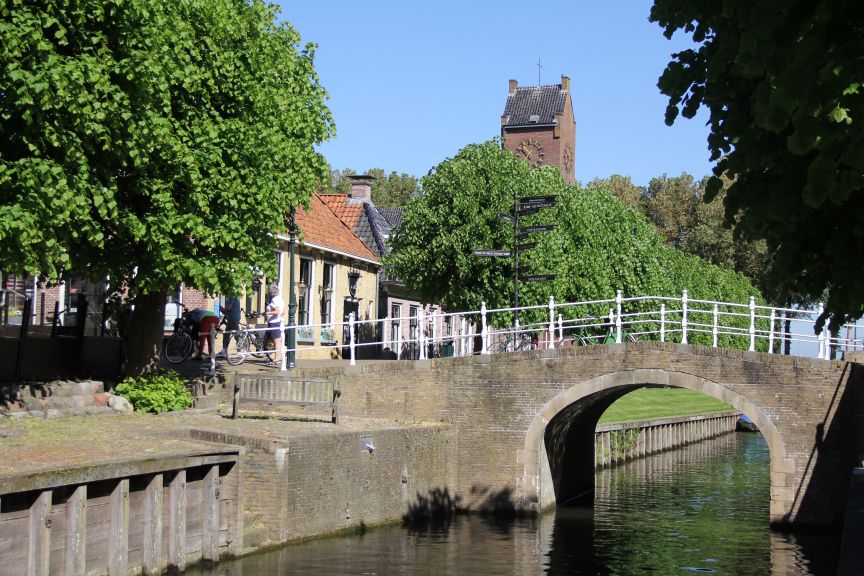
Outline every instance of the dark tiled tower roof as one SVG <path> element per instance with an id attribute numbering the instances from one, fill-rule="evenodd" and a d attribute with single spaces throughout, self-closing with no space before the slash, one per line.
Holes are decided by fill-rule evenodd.
<path id="1" fill-rule="evenodd" d="M 564 114 L 567 97 L 567 90 L 560 85 L 545 85 L 539 86 L 518 87 L 508 96 L 503 116 L 507 120 L 501 124 L 506 127 L 554 124 L 556 115 Z"/>

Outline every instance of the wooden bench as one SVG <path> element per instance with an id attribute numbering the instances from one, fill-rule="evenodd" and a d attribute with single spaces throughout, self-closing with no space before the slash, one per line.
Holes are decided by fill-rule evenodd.
<path id="1" fill-rule="evenodd" d="M 338 402 L 341 392 L 335 388 L 335 383 L 329 380 L 262 374 L 247 374 L 235 373 L 234 380 L 234 389 L 232 418 L 238 418 L 239 404 L 244 401 L 265 404 L 284 404 L 304 406 L 311 405 L 331 406 L 331 422 L 337 425 L 339 416 L 339 406 Z"/>

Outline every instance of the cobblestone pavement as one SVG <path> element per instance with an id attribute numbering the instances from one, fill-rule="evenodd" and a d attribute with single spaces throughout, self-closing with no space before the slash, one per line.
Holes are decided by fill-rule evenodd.
<path id="1" fill-rule="evenodd" d="M 342 418 L 337 426 L 324 419 L 318 421 L 308 417 L 298 418 L 285 413 L 248 413 L 237 421 L 213 410 L 205 412 L 190 410 L 159 415 L 147 414 L 125 414 L 98 416 L 74 416 L 44 420 L 33 418 L 18 421 L 0 418 L 0 478 L 13 475 L 20 476 L 42 472 L 175 456 L 187 456 L 212 451 L 214 445 L 207 442 L 188 439 L 188 429 L 202 429 L 270 440 L 287 440 L 313 434 L 330 434 L 402 428 L 435 424 L 418 422 L 407 423 L 361 418 Z"/>

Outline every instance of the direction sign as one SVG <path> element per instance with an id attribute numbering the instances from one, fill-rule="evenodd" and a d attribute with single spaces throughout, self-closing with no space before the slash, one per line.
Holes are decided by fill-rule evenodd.
<path id="1" fill-rule="evenodd" d="M 536 226 L 529 226 L 520 228 L 520 234 L 527 234 L 537 232 L 544 232 L 554 230 L 555 225 L 538 225 Z"/>
<path id="2" fill-rule="evenodd" d="M 501 219 L 510 223 L 514 223 L 515 221 L 515 217 L 511 215 L 505 214 L 499 214 L 499 215 Z"/>
<path id="3" fill-rule="evenodd" d="M 529 275 L 519 276 L 520 281 L 534 282 L 545 281 L 550 281 L 555 279 L 557 275 L 553 275 Z"/>
<path id="4" fill-rule="evenodd" d="M 472 252 L 478 256 L 493 257 L 511 257 L 511 251 L 507 250 L 483 249 L 476 249 Z"/>
<path id="5" fill-rule="evenodd" d="M 520 204 L 519 214 L 527 214 L 534 213 L 541 209 L 550 208 L 554 207 L 556 204 L 553 200 L 552 202 L 546 201 L 548 202 L 541 202 L 526 204 Z"/>
<path id="6" fill-rule="evenodd" d="M 525 205 L 530 205 L 551 203 L 553 204 L 557 201 L 558 195 L 551 195 L 549 196 L 541 196 L 522 198 L 520 200 L 520 204 Z"/>
<path id="7" fill-rule="evenodd" d="M 516 249 L 520 251 L 523 250 L 531 249 L 537 246 L 537 242 L 527 242 L 529 243 L 518 244 L 516 245 Z"/>
<path id="8" fill-rule="evenodd" d="M 529 208 L 519 209 L 518 212 L 519 215 L 524 216 L 535 214 L 539 212 L 540 208 L 538 207 L 533 207 Z"/>

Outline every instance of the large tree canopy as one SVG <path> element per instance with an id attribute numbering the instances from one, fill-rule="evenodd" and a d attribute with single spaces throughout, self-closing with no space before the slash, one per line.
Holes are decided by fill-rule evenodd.
<path id="1" fill-rule="evenodd" d="M 312 145 L 330 137 L 334 127 L 313 64 L 313 46 L 299 47 L 300 35 L 289 26 L 275 23 L 276 9 L 257 0 L 192 0 L 176 2 L 82 0 L 78 2 L 13 0 L 0 7 L 0 269 L 42 274 L 52 280 L 68 269 L 97 279 L 108 276 L 114 287 L 127 290 L 136 305 L 131 336 L 145 343 L 130 347 L 131 362 L 142 366 L 156 357 L 164 294 L 182 281 L 208 292 L 238 292 L 254 268 L 273 271 L 275 239 L 291 209 L 307 200 L 328 166 Z"/>
<path id="2" fill-rule="evenodd" d="M 674 249 L 638 210 L 625 204 L 604 189 L 566 184 L 557 170 L 549 167 L 535 169 L 493 141 L 464 148 L 456 156 L 441 163 L 422 180 L 423 193 L 409 202 L 392 243 L 393 251 L 385 256 L 385 265 L 426 301 L 438 301 L 449 310 L 478 309 L 483 301 L 492 309 L 513 306 L 513 263 L 511 259 L 475 256 L 474 248 L 512 250 L 514 239 L 512 224 L 501 216 L 512 212 L 514 191 L 521 197 L 558 195 L 557 206 L 520 220 L 521 225 L 555 224 L 554 231 L 533 234 L 530 240 L 539 242 L 537 247 L 523 252 L 519 264 L 537 275 L 555 274 L 553 282 L 520 282 L 520 305 L 543 305 L 553 295 L 559 303 L 611 298 L 619 288 L 627 295 L 673 296 L 688 288 L 691 298 L 743 303 L 759 293 L 744 276 L 717 267 Z M 547 312 L 540 310 L 535 317 L 541 320 Z"/>
<path id="3" fill-rule="evenodd" d="M 704 105 L 710 113 L 708 142 L 712 160 L 718 160 L 708 187 L 709 200 L 722 189 L 721 176 L 730 180 L 725 202 L 727 222 L 736 222 L 736 232 L 750 238 L 764 238 L 773 257 L 770 279 L 783 300 L 798 294 L 815 298 L 828 291 L 826 311 L 833 326 L 864 312 L 864 161 L 864 6 L 859 0 L 772 0 L 752 2 L 693 0 L 656 0 L 649 18 L 662 26 L 668 38 L 680 29 L 691 34 L 696 46 L 676 54 L 659 80 L 660 90 L 670 97 L 665 120 L 671 125 L 679 113 L 690 119 Z"/>
<path id="4" fill-rule="evenodd" d="M 648 217 L 669 244 L 684 252 L 694 255 L 720 267 L 744 273 L 768 300 L 776 300 L 770 291 L 767 281 L 767 269 L 770 260 L 764 240 L 750 241 L 734 236 L 731 228 L 725 224 L 724 205 L 726 182 L 724 188 L 712 202 L 704 202 L 706 178 L 696 180 L 685 172 L 677 177 L 662 176 L 652 179 L 647 187 L 635 186 L 629 177 L 613 175 L 605 179 L 594 179 L 588 187 L 602 188 L 620 199 L 623 203 L 638 209 Z M 795 299 L 803 303 L 806 299 Z"/>

